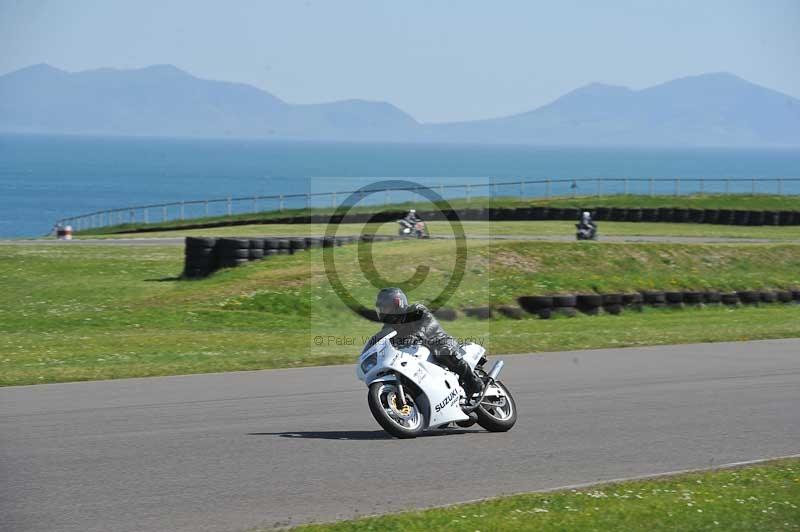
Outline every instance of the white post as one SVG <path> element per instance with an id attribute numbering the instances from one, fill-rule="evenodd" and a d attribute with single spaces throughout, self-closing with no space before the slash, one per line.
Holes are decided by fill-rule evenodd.
<path id="1" fill-rule="evenodd" d="M 149 223 L 149 210 L 146 206 L 144 209 L 144 223 L 147 224 Z"/>
<path id="2" fill-rule="evenodd" d="M 166 221 L 168 212 L 167 211 L 167 206 L 165 205 L 163 206 L 162 207 L 162 215 L 163 221 Z"/>
<path id="3" fill-rule="evenodd" d="M 309 210 L 310 208 L 310 194 L 307 193 L 305 196 L 305 206 L 306 210 Z"/>
<path id="4" fill-rule="evenodd" d="M 230 217 L 232 213 L 232 200 L 230 196 L 227 199 L 227 216 L 229 216 Z"/>
<path id="5" fill-rule="evenodd" d="M 284 197 L 282 193 L 280 196 L 279 194 L 279 212 L 283 212 L 284 210 Z"/>

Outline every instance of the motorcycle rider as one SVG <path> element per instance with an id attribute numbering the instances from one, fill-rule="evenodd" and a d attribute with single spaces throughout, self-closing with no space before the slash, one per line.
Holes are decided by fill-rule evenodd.
<path id="1" fill-rule="evenodd" d="M 410 232 L 405 234 L 416 234 L 416 236 L 420 238 L 425 236 L 425 229 L 421 229 L 417 227 L 417 224 L 424 221 L 416 214 L 416 209 L 410 209 L 406 215 L 401 219 L 397 221 L 401 226 Z"/>
<path id="2" fill-rule="evenodd" d="M 462 351 L 455 339 L 447 335 L 432 313 L 424 305 L 417 303 L 409 305 L 406 295 L 398 288 L 382 288 L 377 296 L 375 305 L 378 319 L 385 324 L 383 328 L 373 339 L 373 343 L 392 331 L 397 331 L 397 335 L 390 341 L 396 347 L 415 345 L 423 345 L 429 349 L 438 363 L 456 373 L 462 386 L 469 398 L 483 391 L 484 383 L 472 370 L 469 365 L 462 357 Z"/>
<path id="3" fill-rule="evenodd" d="M 412 227 L 418 222 L 423 221 L 417 215 L 415 209 L 410 209 L 409 211 L 403 219 L 404 220 Z"/>
<path id="4" fill-rule="evenodd" d="M 595 232 L 596 228 L 596 225 L 593 220 L 589 211 L 583 211 L 581 217 L 579 224 L 581 229 L 589 229 Z"/>

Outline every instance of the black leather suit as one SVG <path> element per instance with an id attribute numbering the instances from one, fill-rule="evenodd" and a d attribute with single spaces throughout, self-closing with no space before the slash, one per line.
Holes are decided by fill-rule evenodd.
<path id="1" fill-rule="evenodd" d="M 397 335 L 390 340 L 395 347 L 401 347 L 415 345 L 423 345 L 429 349 L 438 363 L 446 367 L 457 374 L 468 392 L 481 389 L 481 382 L 474 374 L 469 366 L 461 357 L 461 350 L 456 340 L 447 334 L 433 315 L 424 305 L 417 303 L 408 306 L 404 314 L 398 315 L 385 324 L 383 328 L 371 341 L 372 344 L 392 331 L 397 331 Z"/>

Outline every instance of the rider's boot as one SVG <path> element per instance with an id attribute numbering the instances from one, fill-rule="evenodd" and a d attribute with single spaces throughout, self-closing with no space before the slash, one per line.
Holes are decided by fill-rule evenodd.
<path id="1" fill-rule="evenodd" d="M 460 382 L 466 393 L 468 398 L 470 398 L 482 392 L 484 387 L 484 383 L 473 371 L 467 362 L 462 359 L 457 359 L 454 370 L 459 377 Z"/>

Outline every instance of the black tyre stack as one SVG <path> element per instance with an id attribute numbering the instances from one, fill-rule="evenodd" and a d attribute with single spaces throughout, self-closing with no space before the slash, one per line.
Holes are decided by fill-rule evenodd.
<path id="1" fill-rule="evenodd" d="M 705 296 L 703 292 L 693 291 L 684 291 L 683 294 L 683 302 L 688 305 L 697 306 L 702 306 L 705 301 Z"/>
<path id="2" fill-rule="evenodd" d="M 304 251 L 307 249 L 307 243 L 305 238 L 292 238 L 289 242 L 289 247 L 292 254 Z"/>
<path id="3" fill-rule="evenodd" d="M 487 306 L 480 307 L 476 307 L 468 308 L 463 309 L 464 313 L 467 317 L 472 317 L 480 320 L 484 320 L 491 319 L 493 315 L 493 312 L 491 308 Z"/>
<path id="4" fill-rule="evenodd" d="M 185 256 L 183 276 L 187 278 L 202 278 L 211 274 L 217 267 L 217 260 L 215 250 L 216 238 L 200 237 L 186 237 L 185 242 Z"/>
<path id="5" fill-rule="evenodd" d="M 455 321 L 458 317 L 457 311 L 455 309 L 443 307 L 433 311 L 434 316 L 441 321 Z"/>
<path id="6" fill-rule="evenodd" d="M 219 238 L 217 246 L 217 253 L 219 266 L 223 268 L 234 267 L 245 264 L 250 260 L 251 246 L 251 240 L 246 238 Z"/>
<path id="7" fill-rule="evenodd" d="M 757 291 L 744 290 L 742 291 L 737 291 L 736 294 L 738 295 L 739 299 L 742 304 L 753 305 L 758 305 L 760 301 L 760 293 Z"/>
<path id="8" fill-rule="evenodd" d="M 664 222 L 669 223 L 673 222 L 674 210 L 675 209 L 663 207 L 658 209 L 658 222 Z"/>
<path id="9" fill-rule="evenodd" d="M 734 292 L 730 292 L 726 293 L 721 293 L 721 300 L 722 304 L 729 306 L 735 306 L 740 304 L 740 299 L 738 293 Z"/>
<path id="10" fill-rule="evenodd" d="M 717 224 L 719 219 L 719 215 L 720 211 L 716 209 L 705 209 L 703 217 L 703 223 L 710 224 Z"/>
<path id="11" fill-rule="evenodd" d="M 687 223 L 690 221 L 689 214 L 689 210 L 682 208 L 674 208 L 672 216 L 672 221 L 676 223 Z"/>
<path id="12" fill-rule="evenodd" d="M 588 315 L 599 315 L 603 302 L 603 297 L 599 294 L 578 294 L 576 297 L 576 307 L 581 312 Z"/>
<path id="13" fill-rule="evenodd" d="M 573 295 L 557 295 L 553 297 L 553 307 L 554 311 L 561 315 L 569 317 L 574 317 L 577 313 L 576 309 L 577 303 L 577 296 Z"/>
<path id="14" fill-rule="evenodd" d="M 748 211 L 748 225 L 753 226 L 759 226 L 764 225 L 765 215 L 764 211 Z"/>
<path id="15" fill-rule="evenodd" d="M 637 311 L 642 311 L 644 303 L 644 298 L 642 293 L 636 292 L 631 293 L 626 293 L 622 294 L 622 305 L 627 308 Z"/>
<path id="16" fill-rule="evenodd" d="M 642 213 L 642 221 L 647 222 L 659 222 L 659 212 L 657 208 L 645 208 L 641 209 Z"/>
<path id="17" fill-rule="evenodd" d="M 612 293 L 608 294 L 602 294 L 602 302 L 604 311 L 608 313 L 613 315 L 617 315 L 622 312 L 622 308 L 623 294 L 619 293 Z"/>
<path id="18" fill-rule="evenodd" d="M 722 209 L 718 211 L 717 219 L 716 223 L 721 224 L 728 225 L 732 225 L 734 222 L 735 211 L 726 209 Z"/>
<path id="19" fill-rule="evenodd" d="M 713 290 L 709 290 L 703 293 L 703 302 L 706 304 L 714 304 L 714 305 L 722 303 L 722 296 L 721 292 Z"/>
<path id="20" fill-rule="evenodd" d="M 733 212 L 733 225 L 749 225 L 749 211 L 742 211 L 738 210 Z"/>
<path id="21" fill-rule="evenodd" d="M 552 316 L 553 310 L 553 297 L 549 296 L 523 296 L 518 298 L 519 305 L 526 311 L 543 319 L 548 319 Z"/>
<path id="22" fill-rule="evenodd" d="M 666 294 L 662 291 L 646 291 L 642 293 L 645 304 L 657 308 L 662 308 L 667 305 Z"/>
<path id="23" fill-rule="evenodd" d="M 669 291 L 665 293 L 667 305 L 671 308 L 682 308 L 684 301 L 684 293 L 680 291 Z"/>
<path id="24" fill-rule="evenodd" d="M 265 243 L 263 238 L 250 238 L 250 249 L 249 260 L 260 260 L 264 258 L 264 247 Z"/>
<path id="25" fill-rule="evenodd" d="M 626 221 L 631 222 L 643 222 L 643 209 L 635 208 L 628 208 L 627 213 Z"/>
<path id="26" fill-rule="evenodd" d="M 704 223 L 705 219 L 705 211 L 702 209 L 688 209 L 688 215 L 690 223 Z"/>

